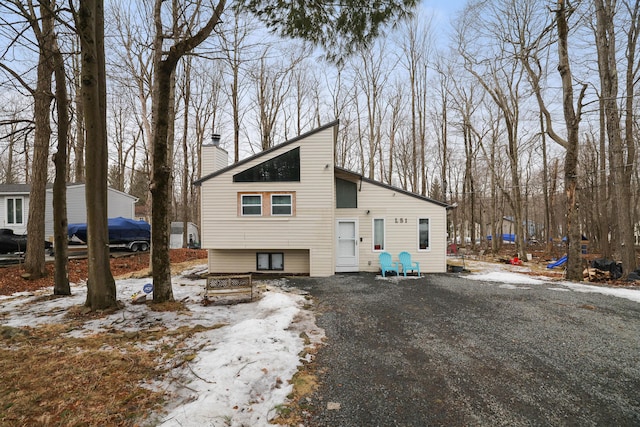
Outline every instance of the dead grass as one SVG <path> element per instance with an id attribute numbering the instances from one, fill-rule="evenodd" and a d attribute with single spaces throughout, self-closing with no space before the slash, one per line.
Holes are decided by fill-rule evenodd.
<path id="1" fill-rule="evenodd" d="M 287 396 L 289 402 L 277 408 L 277 415 L 274 419 L 270 420 L 271 423 L 281 425 L 304 425 L 309 417 L 309 413 L 315 409 L 310 404 L 309 396 L 318 389 L 318 376 L 316 370 L 316 365 L 313 361 L 318 350 L 318 346 L 312 346 L 306 334 L 303 333 L 302 338 L 305 339 L 305 349 L 299 356 L 304 359 L 308 354 L 312 355 L 311 362 L 307 362 L 303 360 L 302 364 L 289 382 L 293 385 L 293 392 Z"/>
<path id="2" fill-rule="evenodd" d="M 78 327 L 85 321 L 101 315 L 94 313 L 83 313 L 82 308 L 74 307 L 67 315 L 68 323 L 26 328 L 0 327 L 0 425 L 79 426 L 137 426 L 151 414 L 160 410 L 165 399 L 164 394 L 143 385 L 162 379 L 169 369 L 185 362 L 189 357 L 183 344 L 184 339 L 198 332 L 222 326 L 205 327 L 197 326 L 174 329 L 158 328 L 130 333 L 112 331 L 83 338 L 74 338 L 64 334 Z M 144 350 L 139 344 L 160 340 L 164 343 L 158 348 L 148 344 Z M 171 338 L 172 344 L 167 344 L 167 337 Z"/>

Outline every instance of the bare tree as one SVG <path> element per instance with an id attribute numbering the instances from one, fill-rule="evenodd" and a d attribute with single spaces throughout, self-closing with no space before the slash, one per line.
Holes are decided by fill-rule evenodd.
<path id="1" fill-rule="evenodd" d="M 28 176 L 28 172 L 24 170 L 24 159 L 20 154 L 22 144 L 22 141 L 26 141 L 33 131 L 33 120 L 24 113 L 30 113 L 30 108 L 22 102 L 22 99 L 14 99 L 6 103 L 2 109 L 6 119 L 0 120 L 0 125 L 5 131 L 0 139 L 6 143 L 6 157 L 2 156 L 2 181 L 7 184 L 12 184 L 21 182 L 24 176 Z"/>
<path id="2" fill-rule="evenodd" d="M 300 48 L 290 49 L 288 57 L 284 57 L 268 45 L 262 52 L 259 60 L 250 73 L 255 89 L 256 118 L 261 140 L 261 151 L 273 147 L 278 122 L 283 122 L 283 107 L 292 87 L 294 71 L 307 55 L 306 49 Z"/>
<path id="3" fill-rule="evenodd" d="M 195 137 L 191 141 L 190 147 L 192 164 L 192 178 L 188 181 L 194 181 L 202 176 L 201 149 L 206 140 L 214 132 L 214 128 L 218 123 L 222 108 L 221 107 L 224 82 L 221 61 L 216 61 L 213 65 L 203 62 L 195 62 L 192 77 L 194 84 L 201 89 L 191 96 Z M 192 216 L 194 222 L 200 225 L 200 218 L 199 187 L 191 186 Z"/>
<path id="4" fill-rule="evenodd" d="M 479 6 L 467 8 L 457 28 L 458 38 L 458 50 L 464 61 L 464 67 L 484 89 L 494 102 L 499 107 L 507 139 L 506 153 L 509 160 L 510 170 L 510 191 L 504 194 L 507 198 L 513 214 L 515 232 L 516 250 L 521 259 L 525 259 L 525 234 L 522 201 L 522 192 L 520 170 L 520 106 L 522 95 L 523 72 L 513 55 L 506 50 L 505 38 L 491 31 L 501 31 L 508 27 L 509 17 L 490 9 L 486 11 Z M 491 22 L 490 20 L 478 21 L 479 15 L 491 12 L 493 18 L 499 22 Z"/>
<path id="5" fill-rule="evenodd" d="M 581 251 L 581 235 L 579 224 L 578 208 L 576 202 L 577 169 L 579 142 L 579 126 L 582 109 L 582 102 L 586 89 L 584 85 L 578 99 L 577 111 L 574 107 L 573 82 L 569 58 L 568 41 L 569 28 L 568 23 L 568 8 L 564 0 L 558 0 L 558 7 L 556 11 L 556 22 L 558 34 L 558 50 L 559 62 L 558 69 L 562 80 L 563 94 L 563 109 L 567 132 L 564 172 L 565 190 L 567 205 L 566 223 L 568 240 L 568 256 L 566 276 L 569 280 L 582 280 L 582 267 L 580 255 Z M 552 126 L 548 126 L 548 132 L 556 142 L 562 139 L 550 131 Z"/>
<path id="6" fill-rule="evenodd" d="M 25 259 L 25 277 L 36 279 L 42 277 L 46 274 L 45 263 L 45 256 L 42 243 L 45 239 L 44 224 L 45 198 L 48 175 L 48 162 L 51 128 L 50 106 L 53 99 L 52 82 L 54 67 L 52 52 L 55 40 L 55 34 L 54 30 L 55 18 L 53 8 L 54 4 L 49 1 L 43 1 L 36 5 L 31 1 L 23 2 L 15 0 L 4 3 L 3 7 L 24 19 L 35 36 L 38 52 L 38 60 L 36 82 L 35 88 L 31 88 L 16 71 L 7 67 L 4 63 L 0 63 L 3 69 L 11 74 L 34 97 L 34 116 L 35 132 L 34 132 L 32 169 L 30 174 L 31 184 L 29 200 L 29 210 L 27 226 L 28 232 L 27 253 Z"/>
<path id="7" fill-rule="evenodd" d="M 191 103 L 191 80 L 192 76 L 191 69 L 192 59 L 188 56 L 184 62 L 183 77 L 183 81 L 181 87 L 182 92 L 181 95 L 184 105 L 183 125 L 182 134 L 182 153 L 183 155 L 181 192 L 182 198 L 183 246 L 187 247 L 189 243 L 188 238 L 189 208 L 188 210 L 189 198 L 189 158 L 189 146 L 188 142 L 189 136 L 189 110 Z"/>
<path id="8" fill-rule="evenodd" d="M 415 190 L 420 189 L 420 194 L 426 195 L 427 185 L 427 168 L 425 164 L 426 129 L 427 117 L 426 106 L 427 92 L 427 75 L 429 55 L 432 45 L 431 18 L 424 19 L 420 16 L 415 16 L 405 24 L 403 31 L 403 38 L 400 42 L 402 50 L 401 62 L 407 73 L 410 90 L 409 98 L 410 106 L 410 119 L 412 146 L 412 175 L 421 183 L 415 186 Z"/>
<path id="9" fill-rule="evenodd" d="M 169 135 L 171 115 L 171 97 L 173 76 L 180 59 L 202 43 L 211 33 L 218 22 L 225 7 L 225 1 L 221 0 L 199 30 L 195 31 L 192 24 L 189 30 L 190 35 L 178 39 L 166 51 L 163 44 L 167 38 L 164 32 L 162 17 L 162 0 L 156 0 L 154 10 L 155 39 L 154 44 L 154 70 L 153 91 L 154 95 L 152 111 L 154 126 L 153 130 L 151 191 L 152 195 L 152 269 L 154 285 L 153 298 L 155 302 L 163 302 L 173 300 L 169 251 L 169 224 L 172 189 L 171 184 L 171 164 Z M 192 20 L 201 12 L 198 6 Z"/>
<path id="10" fill-rule="evenodd" d="M 255 29 L 255 25 L 251 24 L 244 14 L 240 13 L 234 13 L 231 28 L 225 28 L 220 33 L 220 39 L 224 61 L 227 65 L 230 75 L 231 84 L 223 86 L 223 90 L 227 93 L 231 103 L 232 115 L 234 162 L 238 162 L 240 158 L 240 134 L 242 114 L 241 109 L 241 103 L 248 89 L 242 87 L 241 82 L 245 65 L 253 56 L 254 44 L 248 42 L 249 36 Z M 219 124 L 213 122 L 214 126 Z"/>
<path id="11" fill-rule="evenodd" d="M 72 60 L 74 97 L 74 102 L 76 115 L 75 128 L 75 137 L 73 142 L 74 164 L 74 182 L 81 183 L 85 182 L 85 145 L 84 108 L 81 84 L 81 59 L 79 55 L 73 55 Z"/>
<path id="12" fill-rule="evenodd" d="M 86 190 L 88 241 L 88 264 L 87 297 L 85 305 L 93 310 L 117 308 L 115 281 L 110 270 L 110 264 L 107 209 L 107 162 L 108 158 L 107 143 L 106 108 L 106 81 L 104 39 L 104 0 L 81 0 L 76 15 L 76 26 L 81 42 L 82 68 L 82 95 L 85 115 L 84 119 L 86 131 Z"/>
<path id="13" fill-rule="evenodd" d="M 375 166 L 376 154 L 381 143 L 383 135 L 382 130 L 384 118 L 387 112 L 385 108 L 384 97 L 384 90 L 390 79 L 391 72 L 397 64 L 397 60 L 389 61 L 385 42 L 381 41 L 375 48 L 371 47 L 360 51 L 354 64 L 355 71 L 355 81 L 363 98 L 359 103 L 364 103 L 365 110 L 364 115 L 366 133 L 364 134 L 367 145 L 366 150 L 366 169 L 369 179 L 375 179 Z M 410 177 L 413 190 L 417 182 L 416 177 Z"/>
<path id="14" fill-rule="evenodd" d="M 69 114 L 69 103 L 67 97 L 67 84 L 64 59 L 55 39 L 52 52 L 53 57 L 56 88 L 55 94 L 58 120 L 57 145 L 57 151 L 53 157 L 56 170 L 53 188 L 53 201 L 54 241 L 55 254 L 54 295 L 71 295 L 68 273 L 68 239 L 67 230 L 68 226 L 66 189 L 67 182 L 68 156 Z"/>
<path id="15" fill-rule="evenodd" d="M 568 242 L 567 278 L 571 280 L 582 280 L 581 237 L 576 193 L 577 181 L 579 138 L 579 127 L 582 110 L 582 104 L 587 86 L 583 85 L 577 101 L 577 108 L 574 107 L 574 92 L 568 45 L 569 28 L 568 19 L 571 11 L 563 0 L 558 0 L 557 8 L 555 12 L 555 24 L 558 36 L 558 69 L 562 83 L 563 101 L 562 103 L 567 132 L 566 140 L 554 131 L 551 114 L 547 108 L 542 97 L 541 80 L 543 68 L 538 55 L 539 50 L 544 47 L 544 36 L 552 29 L 550 25 L 542 26 L 542 30 L 531 41 L 520 37 L 518 55 L 524 66 L 535 95 L 541 112 L 544 118 L 546 133 L 557 143 L 565 149 L 564 169 L 565 191 L 567 204 L 566 209 L 566 227 Z M 532 22 L 520 22 L 521 25 L 540 27 Z M 523 31 L 520 34 L 531 34 L 531 32 Z"/>
<path id="16" fill-rule="evenodd" d="M 621 114 L 617 101 L 619 91 L 616 44 L 616 28 L 614 24 L 617 2 L 610 0 L 594 0 L 596 24 L 596 44 L 598 56 L 598 68 L 600 77 L 606 129 L 609 146 L 612 187 L 614 191 L 617 215 L 617 250 L 620 255 L 625 276 L 637 267 L 637 261 L 635 248 L 630 186 L 632 166 L 635 161 L 635 139 L 633 133 L 633 94 L 637 79 L 638 66 L 635 62 L 635 56 L 639 29 L 638 16 L 639 2 L 623 2 L 630 15 L 630 25 L 627 32 L 627 51 L 626 83 L 625 90 L 627 95 L 623 108 L 625 122 L 624 131 L 621 122 Z"/>

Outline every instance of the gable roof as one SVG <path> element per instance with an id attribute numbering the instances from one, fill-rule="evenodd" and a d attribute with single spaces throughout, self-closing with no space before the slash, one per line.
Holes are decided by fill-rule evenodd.
<path id="1" fill-rule="evenodd" d="M 30 184 L 0 184 L 0 194 L 29 194 L 31 186 Z"/>
<path id="2" fill-rule="evenodd" d="M 0 195 L 30 195 L 31 184 L 0 184 Z M 138 198 L 130 194 L 108 187 L 108 191 L 121 194 L 135 200 L 138 200 Z M 87 185 L 84 183 L 67 183 L 67 188 L 83 187 Z M 53 188 L 51 183 L 46 183 L 46 191 L 52 191 Z"/>
<path id="3" fill-rule="evenodd" d="M 108 186 L 106 191 L 117 194 L 122 195 L 136 201 L 140 199 L 139 198 L 128 193 L 113 188 L 109 186 Z M 86 187 L 86 183 L 67 183 L 67 189 L 71 189 L 80 188 Z M 52 186 L 51 188 L 47 187 L 47 191 L 53 191 Z"/>
<path id="4" fill-rule="evenodd" d="M 261 157 L 306 138 L 312 135 L 320 132 L 332 127 L 336 127 L 339 123 L 339 119 L 315 129 L 275 146 L 226 167 L 213 172 L 193 182 L 193 185 L 198 186 L 202 185 L 202 183 L 216 176 L 239 167 L 249 162 Z"/>
<path id="5" fill-rule="evenodd" d="M 390 185 L 374 180 L 365 177 L 361 174 L 336 166 L 334 166 L 334 170 L 344 175 L 349 175 L 361 181 L 396 192 L 412 197 L 438 205 L 449 209 L 455 206 L 424 196 Z"/>

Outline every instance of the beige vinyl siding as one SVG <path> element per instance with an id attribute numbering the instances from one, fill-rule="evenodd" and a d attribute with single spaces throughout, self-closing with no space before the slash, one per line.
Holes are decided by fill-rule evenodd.
<path id="1" fill-rule="evenodd" d="M 202 176 L 208 175 L 210 173 L 224 168 L 228 166 L 229 158 L 227 151 L 216 145 L 209 144 L 202 146 Z"/>
<path id="2" fill-rule="evenodd" d="M 391 253 L 395 261 L 400 251 L 406 251 L 410 252 L 414 261 L 420 262 L 421 272 L 446 272 L 446 209 L 436 204 L 398 192 L 366 182 L 362 182 L 361 191 L 358 192 L 358 208 L 350 209 L 336 209 L 337 218 L 359 217 L 359 236 L 362 240 L 359 244 L 359 267 L 361 271 L 379 271 L 378 259 L 380 252 L 373 249 L 373 218 L 385 218 L 385 251 Z M 428 218 L 430 222 L 430 249 L 426 251 L 418 251 L 418 218 Z"/>
<path id="3" fill-rule="evenodd" d="M 202 183 L 202 247 L 209 249 L 245 249 L 302 250 L 309 251 L 311 258 L 309 262 L 309 274 L 313 276 L 328 276 L 334 273 L 335 258 L 333 245 L 334 223 L 333 128 L 327 128 L 308 137 L 282 147 L 214 177 Z M 279 182 L 233 183 L 233 175 L 286 152 L 300 146 L 300 182 Z M 238 214 L 238 193 L 266 193 L 271 192 L 295 193 L 295 216 L 270 216 L 244 217 Z M 251 259 L 241 262 L 253 265 L 251 271 L 255 270 L 255 251 L 240 252 Z"/>
<path id="4" fill-rule="evenodd" d="M 299 250 L 262 249 L 258 250 L 228 250 L 210 249 L 208 252 L 208 269 L 211 274 L 222 273 L 236 273 L 257 272 L 256 252 L 282 252 L 284 256 L 284 270 L 273 271 L 273 272 L 285 274 L 309 274 L 310 270 L 309 255 L 309 250 Z M 269 273 L 269 270 L 260 270 L 260 272 Z"/>

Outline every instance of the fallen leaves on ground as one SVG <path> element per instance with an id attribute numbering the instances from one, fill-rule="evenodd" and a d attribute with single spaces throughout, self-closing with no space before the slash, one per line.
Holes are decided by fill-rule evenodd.
<path id="1" fill-rule="evenodd" d="M 52 287 L 54 283 L 54 262 L 49 262 L 46 266 L 48 273 L 46 277 L 33 280 L 24 279 L 21 275 L 25 272 L 23 264 L 0 267 L 0 295 L 10 295 L 17 292 L 32 291 L 47 287 Z M 149 253 L 133 253 L 111 257 L 111 272 L 114 277 L 120 277 L 136 273 L 143 274 L 149 269 Z M 170 253 L 171 263 L 176 264 L 196 260 L 205 260 L 207 256 L 207 250 L 183 249 L 172 249 Z M 69 280 L 73 283 L 79 283 L 87 279 L 87 259 L 70 259 L 68 265 Z"/>

